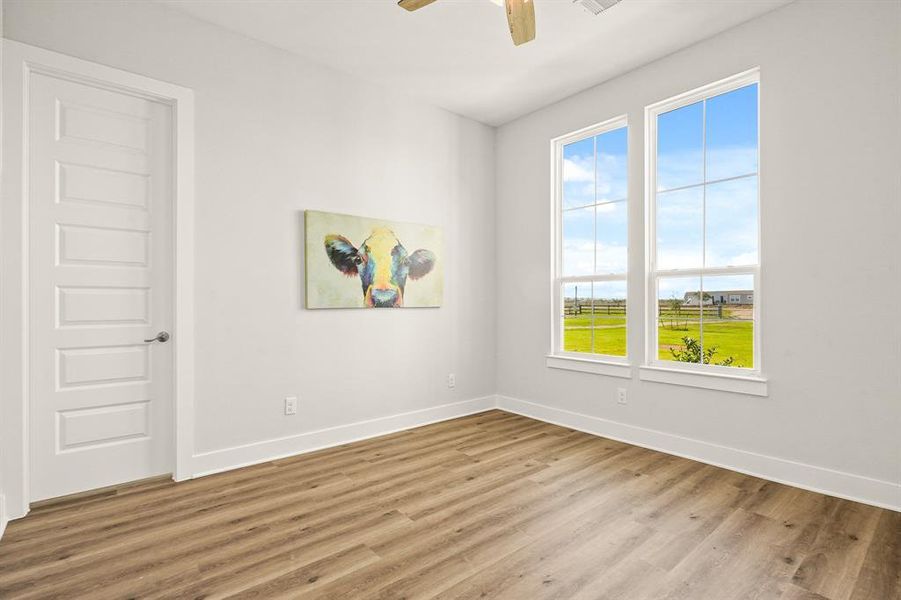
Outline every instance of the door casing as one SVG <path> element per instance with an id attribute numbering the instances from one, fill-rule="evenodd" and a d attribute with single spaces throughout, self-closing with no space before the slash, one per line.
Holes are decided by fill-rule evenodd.
<path id="1" fill-rule="evenodd" d="M 27 187 L 28 163 L 28 98 L 30 78 L 36 72 L 142 97 L 171 105 L 174 148 L 173 181 L 174 299 L 173 342 L 174 392 L 173 400 L 174 480 L 184 480 L 193 477 L 192 463 L 194 447 L 194 332 L 193 328 L 194 210 L 194 98 L 190 89 L 5 39 L 2 43 L 2 145 L 0 180 L 0 327 L 0 506 L 4 500 L 9 519 L 27 515 L 30 500 L 29 417 L 30 374 L 28 360 L 30 348 L 28 238 L 30 196 Z"/>

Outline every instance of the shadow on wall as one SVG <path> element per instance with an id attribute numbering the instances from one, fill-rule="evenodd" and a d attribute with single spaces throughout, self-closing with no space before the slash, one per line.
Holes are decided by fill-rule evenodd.
<path id="1" fill-rule="evenodd" d="M 306 288 L 305 255 L 304 257 L 305 241 L 304 210 L 296 211 L 295 220 L 295 231 L 299 234 L 295 238 L 298 244 L 295 251 L 295 255 L 297 262 L 296 267 L 294 272 L 298 274 L 298 294 L 297 298 L 298 306 L 301 310 L 305 308 Z"/>

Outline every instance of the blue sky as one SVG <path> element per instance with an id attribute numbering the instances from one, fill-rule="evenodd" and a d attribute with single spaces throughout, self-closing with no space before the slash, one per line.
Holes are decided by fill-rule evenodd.
<path id="1" fill-rule="evenodd" d="M 564 147 L 563 219 L 564 239 L 564 275 L 586 275 L 594 273 L 626 273 L 627 224 L 627 129 L 623 127 Z M 597 242 L 595 242 L 595 225 L 597 229 Z"/>
<path id="2" fill-rule="evenodd" d="M 658 216 L 658 269 L 676 269 L 756 264 L 757 260 L 757 176 L 720 181 L 757 173 L 757 85 L 753 84 L 709 99 L 668 112 L 660 115 L 658 122 L 657 212 Z M 622 128 L 564 146 L 563 218 L 564 242 L 563 255 L 564 275 L 588 275 L 594 273 L 623 273 L 626 266 L 626 129 Z M 661 283 L 660 297 L 670 298 L 673 293 L 698 288 L 697 278 L 680 278 Z M 729 284 L 732 289 L 749 288 L 747 277 L 706 280 L 704 288 Z M 598 175 L 595 191 L 595 167 Z"/>

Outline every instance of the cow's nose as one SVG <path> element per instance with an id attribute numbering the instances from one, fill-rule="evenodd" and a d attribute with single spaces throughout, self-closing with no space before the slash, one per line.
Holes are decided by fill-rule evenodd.
<path id="1" fill-rule="evenodd" d="M 391 307 L 396 306 L 398 299 L 398 293 L 396 290 L 388 289 L 373 289 L 371 292 L 371 298 L 374 307 Z"/>

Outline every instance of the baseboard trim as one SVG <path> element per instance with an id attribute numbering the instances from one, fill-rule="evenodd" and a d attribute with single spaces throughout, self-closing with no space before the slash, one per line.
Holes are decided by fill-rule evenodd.
<path id="1" fill-rule="evenodd" d="M 191 477 L 199 477 L 372 438 L 451 419 L 496 409 L 701 462 L 807 490 L 901 512 L 901 484 L 880 480 L 715 444 L 660 431 L 631 425 L 502 395 L 489 395 L 482 397 L 303 433 L 296 435 L 195 454 L 191 461 Z M 10 520 L 5 496 L 0 493 L 0 538 Z"/>
<path id="2" fill-rule="evenodd" d="M 192 477 L 199 477 L 286 457 L 306 453 L 363 440 L 485 411 L 495 409 L 497 405 L 496 395 L 489 395 L 484 397 L 337 426 L 303 433 L 296 435 L 273 439 L 217 450 L 195 454 L 192 459 Z"/>
<path id="3" fill-rule="evenodd" d="M 4 494 L 0 494 L 0 538 L 1 540 L 7 525 L 9 521 L 8 515 L 6 507 L 6 499 Z"/>
<path id="4" fill-rule="evenodd" d="M 635 426 L 506 396 L 499 395 L 497 407 L 502 410 L 592 434 L 682 457 L 807 490 L 901 512 L 901 484 L 880 480 L 715 444 L 659 431 Z"/>

